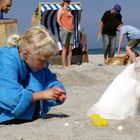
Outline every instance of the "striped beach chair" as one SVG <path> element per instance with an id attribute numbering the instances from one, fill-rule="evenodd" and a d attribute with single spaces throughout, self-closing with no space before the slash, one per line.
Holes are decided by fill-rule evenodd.
<path id="1" fill-rule="evenodd" d="M 60 30 L 59 31 L 59 26 L 56 20 L 56 18 L 57 14 L 56 14 L 58 9 L 62 6 L 61 5 L 60 3 L 50 2 L 52 3 L 48 2 L 40 2 L 38 7 L 35 12 L 32 18 L 32 26 L 33 26 L 37 24 L 41 24 L 45 26 L 51 33 L 57 37 L 58 46 L 59 50 L 62 50 L 62 48 L 60 36 L 59 32 Z M 69 9 L 71 10 L 73 15 L 74 15 L 74 44 L 73 48 L 78 48 L 79 42 L 79 31 L 81 15 L 82 10 L 81 8 L 81 4 L 78 2 L 74 2 L 69 5 Z"/>

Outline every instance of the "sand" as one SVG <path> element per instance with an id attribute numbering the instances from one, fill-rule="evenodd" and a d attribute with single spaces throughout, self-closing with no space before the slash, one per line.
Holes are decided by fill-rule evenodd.
<path id="1" fill-rule="evenodd" d="M 64 69 L 59 65 L 54 65 L 50 66 L 51 70 L 56 73 L 58 77 L 64 84 L 66 88 L 67 94 L 67 100 L 63 105 L 55 107 L 49 112 L 46 119 L 39 119 L 35 121 L 27 123 L 15 125 L 16 124 L 10 125 L 0 125 L 0 140 L 56 140 L 54 139 L 61 140 L 133 140 L 140 140 L 140 117 L 128 118 L 125 120 L 118 120 L 120 121 L 113 120 L 109 120 L 109 126 L 100 128 L 92 125 L 90 119 L 86 116 L 86 112 L 100 97 L 104 92 L 108 86 L 112 81 L 120 72 L 124 70 L 126 66 L 106 66 L 103 62 L 103 55 L 89 55 L 89 63 L 84 63 L 81 65 L 73 65 L 66 69 Z"/>

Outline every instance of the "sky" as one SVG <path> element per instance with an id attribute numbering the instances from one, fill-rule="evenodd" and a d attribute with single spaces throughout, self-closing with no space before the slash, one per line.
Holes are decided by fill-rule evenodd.
<path id="1" fill-rule="evenodd" d="M 140 29 L 140 0 L 73 0 L 73 2 L 81 2 L 83 12 L 82 13 L 81 23 L 81 27 L 84 28 L 86 33 L 88 37 L 88 48 L 91 49 L 98 48 L 102 48 L 102 37 L 98 42 L 97 39 L 98 25 L 101 18 L 103 14 L 106 10 L 110 10 L 116 4 L 117 4 L 121 5 L 122 9 L 121 13 L 122 15 L 123 24 L 131 25 Z M 37 0 L 13 0 L 13 4 L 9 13 L 4 15 L 4 17 L 9 18 L 13 18 L 18 20 L 18 26 L 19 34 L 23 34 L 31 25 L 31 18 L 34 11 L 40 2 L 61 2 L 58 0 L 49 0 L 45 1 Z M 126 42 L 127 41 L 124 41 L 123 46 L 125 46 Z M 118 43 L 118 37 L 117 40 L 116 47 Z"/>

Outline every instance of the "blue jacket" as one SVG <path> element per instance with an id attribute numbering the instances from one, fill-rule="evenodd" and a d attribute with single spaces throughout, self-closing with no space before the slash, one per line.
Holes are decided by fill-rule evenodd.
<path id="1" fill-rule="evenodd" d="M 56 75 L 51 72 L 48 68 L 48 64 L 44 69 L 37 72 L 32 72 L 23 60 L 21 60 L 19 56 L 18 47 L 16 46 L 12 48 L 10 48 L 5 46 L 1 48 L 0 49 L 0 122 L 11 120 L 15 118 L 20 119 L 31 120 L 33 116 L 36 103 L 31 103 L 32 98 L 32 94 L 35 92 L 41 91 L 43 90 L 52 88 L 54 86 L 61 87 L 59 88 L 64 89 L 64 87 L 60 81 L 58 81 Z M 52 106 L 58 105 L 62 103 L 62 102 L 50 100 L 46 101 L 47 100 L 43 100 L 41 101 L 40 102 L 40 107 L 41 117 L 44 117 L 51 107 Z"/>

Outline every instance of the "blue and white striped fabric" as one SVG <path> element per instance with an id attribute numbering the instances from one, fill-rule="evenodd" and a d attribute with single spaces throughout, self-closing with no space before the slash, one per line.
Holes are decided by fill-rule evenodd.
<path id="1" fill-rule="evenodd" d="M 61 42 L 59 31 L 60 33 L 59 26 L 56 20 L 57 16 L 57 10 L 62 6 L 59 4 L 42 4 L 41 7 L 41 12 L 40 10 L 41 18 L 41 24 L 43 24 L 54 36 L 55 34 L 58 40 L 58 46 L 59 50 L 62 50 L 63 45 L 62 47 Z M 81 17 L 81 7 L 77 4 L 70 4 L 69 7 L 69 11 L 70 9 L 74 17 L 74 44 L 73 48 L 77 48 L 79 43 L 78 25 L 79 24 L 78 21 L 80 15 Z"/>
<path id="2" fill-rule="evenodd" d="M 59 4 L 42 4 L 41 7 L 41 12 L 40 10 L 41 14 L 45 11 L 48 10 L 57 10 L 62 6 Z M 70 8 L 68 9 L 72 11 L 75 10 L 81 10 L 81 7 L 77 4 L 70 4 L 68 8 Z"/>

